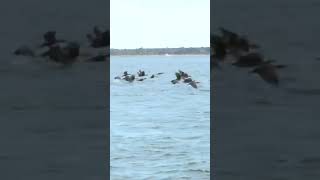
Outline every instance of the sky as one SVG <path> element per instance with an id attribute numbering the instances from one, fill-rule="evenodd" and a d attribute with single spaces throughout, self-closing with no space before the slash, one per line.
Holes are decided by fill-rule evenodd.
<path id="1" fill-rule="evenodd" d="M 209 47 L 210 41 L 210 0 L 111 0 L 110 5 L 110 22 L 111 48 L 122 49 L 149 48 L 158 48 L 195 47 Z"/>

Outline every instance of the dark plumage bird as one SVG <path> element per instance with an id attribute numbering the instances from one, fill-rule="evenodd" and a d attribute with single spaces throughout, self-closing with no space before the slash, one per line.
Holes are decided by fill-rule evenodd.
<path id="1" fill-rule="evenodd" d="M 93 30 L 94 34 L 95 35 L 89 34 L 87 34 L 87 37 L 90 42 L 90 46 L 94 48 L 97 48 L 110 46 L 110 31 L 107 30 L 103 32 L 96 26 L 95 26 Z"/>
<path id="2" fill-rule="evenodd" d="M 224 60 L 227 55 L 231 55 L 237 60 L 231 65 L 238 67 L 250 67 L 255 68 L 249 73 L 255 73 L 259 75 L 264 81 L 273 85 L 278 86 L 279 80 L 278 69 L 281 69 L 287 67 L 286 65 L 278 65 L 270 64 L 276 60 L 266 60 L 263 55 L 257 52 L 251 52 L 252 49 L 260 48 L 259 46 L 249 41 L 247 37 L 241 35 L 241 36 L 236 33 L 226 29 L 220 26 L 219 31 L 221 32 L 221 36 L 213 35 L 211 37 L 211 45 L 213 53 L 211 56 L 210 68 L 211 70 L 216 67 L 219 67 L 219 60 Z"/>
<path id="3" fill-rule="evenodd" d="M 227 54 L 227 49 L 225 44 L 220 36 L 212 35 L 212 40 L 211 38 L 212 44 L 211 42 L 212 52 L 212 57 L 218 60 L 223 61 Z"/>
<path id="4" fill-rule="evenodd" d="M 181 74 L 176 72 L 175 74 L 176 76 L 176 80 L 179 80 L 177 81 L 181 80 Z"/>
<path id="5" fill-rule="evenodd" d="M 67 64 L 69 64 L 74 63 L 79 55 L 79 48 L 80 48 L 79 44 L 71 42 L 69 43 L 68 43 L 66 47 L 61 48 L 60 45 L 58 45 L 50 46 L 49 50 L 41 55 L 43 56 L 41 57 L 45 57 L 47 56 L 52 60 L 58 63 Z"/>
<path id="6" fill-rule="evenodd" d="M 249 72 L 251 73 L 255 73 L 259 75 L 262 79 L 268 83 L 272 84 L 273 85 L 278 86 L 279 82 L 279 76 L 277 70 L 279 68 L 283 68 L 281 65 L 281 67 L 267 63 L 268 64 L 264 64 L 258 67 Z"/>
<path id="7" fill-rule="evenodd" d="M 243 55 L 238 57 L 237 61 L 232 64 L 233 65 L 239 67 L 252 67 L 260 65 L 265 63 L 269 63 L 275 61 L 273 60 L 264 61 L 264 58 L 262 54 L 258 53 L 249 53 L 245 55 Z"/>
<path id="8" fill-rule="evenodd" d="M 186 73 L 180 70 L 178 70 L 180 71 L 175 73 L 176 77 L 176 79 L 172 80 L 171 81 L 172 85 L 173 84 L 179 83 L 182 79 L 184 84 L 185 83 L 192 86 L 193 88 L 197 88 L 197 83 L 200 83 L 198 82 L 197 82 L 193 80 L 192 80 L 191 76 L 190 76 Z"/>
<path id="9" fill-rule="evenodd" d="M 79 44 L 74 42 L 69 42 L 71 43 L 68 43 L 66 47 L 62 49 L 65 50 L 67 55 L 71 58 L 74 58 L 79 56 L 80 50 L 80 46 Z"/>
<path id="10" fill-rule="evenodd" d="M 63 42 L 67 42 L 64 40 L 57 40 L 56 37 L 56 32 L 54 31 L 50 31 L 46 32 L 43 36 L 45 42 L 43 44 L 42 43 L 40 47 L 51 46 L 57 43 Z"/>
<path id="11" fill-rule="evenodd" d="M 35 52 L 30 48 L 26 46 L 21 46 L 21 47 L 14 51 L 13 54 L 17 55 L 18 57 L 18 55 L 25 56 L 35 57 Z"/>
<path id="12" fill-rule="evenodd" d="M 177 72 L 175 73 L 176 79 L 172 80 L 171 81 L 172 84 L 174 84 L 178 83 L 181 79 L 181 74 Z"/>
<path id="13" fill-rule="evenodd" d="M 180 78 L 184 79 L 190 77 L 188 74 L 180 70 L 179 69 Z"/>
<path id="14" fill-rule="evenodd" d="M 259 46 L 250 42 L 249 41 L 246 37 L 242 36 L 239 35 L 224 28 L 220 27 L 219 30 L 221 31 L 222 35 L 222 42 L 224 42 L 225 46 L 231 51 L 241 51 L 250 52 L 248 51 L 252 48 L 259 48 Z"/>
<path id="15" fill-rule="evenodd" d="M 239 37 L 239 35 L 224 28 L 222 27 L 217 28 L 219 29 L 222 34 L 222 38 L 225 43 L 231 43 L 236 42 Z"/>
<path id="16" fill-rule="evenodd" d="M 137 79 L 137 81 L 143 81 L 147 78 L 140 78 L 142 79 Z"/>
<path id="17" fill-rule="evenodd" d="M 125 80 L 129 82 L 133 82 L 135 80 L 135 76 L 133 75 L 128 76 L 130 75 L 128 75 L 124 77 L 124 81 Z"/>
<path id="18" fill-rule="evenodd" d="M 124 79 L 128 76 L 131 75 L 126 71 L 125 70 L 122 76 L 122 79 Z"/>
<path id="19" fill-rule="evenodd" d="M 145 72 L 146 71 L 143 71 L 139 70 L 137 74 L 138 74 L 139 77 L 142 77 L 146 75 Z"/>
<path id="20" fill-rule="evenodd" d="M 193 81 L 190 77 L 183 80 L 185 81 L 182 82 L 186 83 L 189 83 Z"/>
<path id="21" fill-rule="evenodd" d="M 171 83 L 174 84 L 178 83 L 180 81 L 176 80 L 171 80 Z"/>
<path id="22" fill-rule="evenodd" d="M 191 85 L 193 88 L 197 89 L 197 82 L 193 81 L 192 81 L 187 84 Z"/>

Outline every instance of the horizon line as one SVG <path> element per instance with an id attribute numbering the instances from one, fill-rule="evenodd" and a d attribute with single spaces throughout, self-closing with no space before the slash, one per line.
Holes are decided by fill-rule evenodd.
<path id="1" fill-rule="evenodd" d="M 146 47 L 132 48 L 110 48 L 110 50 L 114 49 L 119 50 L 130 50 L 145 49 L 172 49 L 187 48 L 210 48 L 210 46 L 202 46 L 200 47 L 151 47 L 153 48 L 148 47 L 144 48 Z"/>

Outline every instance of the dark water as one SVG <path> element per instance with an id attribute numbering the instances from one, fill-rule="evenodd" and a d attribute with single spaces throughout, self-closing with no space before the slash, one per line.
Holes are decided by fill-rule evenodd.
<path id="1" fill-rule="evenodd" d="M 318 110 L 320 94 L 319 73 L 320 62 L 314 59 L 320 54 L 318 41 L 320 40 L 319 32 L 320 28 L 318 21 L 320 6 L 319 2 L 310 0 L 304 1 L 258 1 L 246 0 L 242 1 L 228 0 L 217 0 L 211 7 L 211 30 L 215 31 L 216 27 L 223 26 L 241 34 L 245 34 L 251 39 L 262 47 L 262 52 L 269 58 L 276 59 L 279 64 L 287 64 L 288 68 L 280 71 L 280 88 L 271 87 L 256 76 L 249 75 L 247 70 L 241 70 L 225 65 L 221 71 L 215 71 L 212 81 L 214 89 L 214 121 L 213 125 L 217 143 L 215 151 L 216 179 L 318 179 L 320 164 L 318 160 L 320 156 L 319 135 L 319 124 L 320 114 Z"/>
<path id="2" fill-rule="evenodd" d="M 107 175 L 107 116 L 108 76 L 106 72 L 107 64 L 103 63 L 92 64 L 88 63 L 77 63 L 70 67 L 63 67 L 48 63 L 41 59 L 34 59 L 13 56 L 12 52 L 21 45 L 37 45 L 42 42 L 42 34 L 49 30 L 56 30 L 59 37 L 69 40 L 76 40 L 82 44 L 86 43 L 85 34 L 91 31 L 93 26 L 98 25 L 105 28 L 109 25 L 108 10 L 108 2 L 103 0 L 89 1 L 41 1 L 37 0 L 27 1 L 14 1 L 7 2 L 0 7 L 0 20 L 2 24 L 0 32 L 1 43 L 0 48 L 0 75 L 2 91 L 0 97 L 1 105 L 0 116 L 1 124 L 0 129 L 1 135 L 0 166 L 1 170 L 0 179 L 105 179 Z"/>
<path id="3" fill-rule="evenodd" d="M 127 57 L 111 57 L 111 69 L 110 74 L 111 94 L 110 98 L 111 136 L 111 153 L 110 157 L 111 169 L 111 180 L 133 179 L 190 179 L 205 180 L 210 179 L 210 97 L 209 56 L 129 56 Z M 142 82 L 136 82 L 130 83 L 112 79 L 126 70 L 130 73 L 135 73 L 140 69 L 145 70 L 147 74 L 161 72 L 165 73 L 154 79 L 148 79 Z M 198 90 L 186 85 L 187 84 L 179 84 L 173 85 L 170 81 L 176 78 L 174 73 L 180 69 L 188 73 L 196 80 L 200 82 Z"/>

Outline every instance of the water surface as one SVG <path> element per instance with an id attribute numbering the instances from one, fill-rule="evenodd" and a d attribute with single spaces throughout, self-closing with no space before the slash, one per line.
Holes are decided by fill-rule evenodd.
<path id="1" fill-rule="evenodd" d="M 210 169 L 210 148 L 210 97 L 209 56 L 125 56 L 121 57 L 111 57 L 110 86 L 111 90 L 110 102 L 111 124 L 110 134 L 111 136 L 111 180 L 130 179 L 198 179 L 200 180 L 209 179 Z M 163 72 L 164 74 L 154 79 L 148 79 L 142 82 L 136 82 L 130 83 L 112 79 L 116 76 L 120 75 L 126 70 L 130 73 L 136 73 L 139 69 L 145 70 L 148 75 L 154 73 Z M 180 69 L 188 73 L 196 80 L 200 82 L 198 89 L 194 89 L 186 84 L 179 84 L 173 85 L 170 81 L 176 77 L 174 73 Z"/>
<path id="2" fill-rule="evenodd" d="M 277 60 L 277 64 L 285 64 L 289 67 L 279 71 L 280 79 L 280 86 L 275 88 L 266 83 L 257 76 L 248 74 L 249 69 L 241 69 L 224 65 L 221 70 L 215 71 L 212 81 L 214 92 L 214 121 L 213 126 L 216 131 L 212 132 L 217 142 L 215 159 L 217 179 L 245 179 L 249 180 L 262 179 L 318 179 L 320 164 L 318 160 L 320 150 L 319 141 L 319 125 L 320 114 L 318 110 L 320 94 L 319 73 L 320 63 L 314 58 L 319 56 L 319 33 L 320 25 L 317 21 L 319 14 L 319 2 L 314 0 L 300 1 L 296 0 L 290 1 L 286 0 L 278 1 L 274 0 L 264 1 L 245 0 L 241 1 L 231 0 L 217 0 L 212 5 L 211 11 L 212 13 L 211 30 L 216 31 L 217 27 L 222 26 L 238 33 L 247 35 L 252 40 L 261 46 L 261 51 L 266 57 Z"/>
<path id="3" fill-rule="evenodd" d="M 56 30 L 58 38 L 80 42 L 81 46 L 87 43 L 85 34 L 91 31 L 95 24 L 105 28 L 109 24 L 108 12 L 108 3 L 104 0 L 87 1 L 69 0 L 42 1 L 38 0 L 24 1 L 13 0 L 5 2 L 0 6 L 2 27 L 0 31 L 0 79 L 1 83 L 0 104 L 1 135 L 0 166 L 1 170 L 0 179 L 44 179 L 48 180 L 55 179 L 105 179 L 107 175 L 107 126 L 107 79 L 107 63 L 77 63 L 70 67 L 63 67 L 50 63 L 46 59 L 38 58 L 17 57 L 12 54 L 14 50 L 22 45 L 35 46 L 43 42 L 43 33 L 50 30 Z"/>

